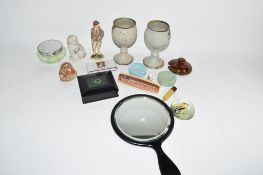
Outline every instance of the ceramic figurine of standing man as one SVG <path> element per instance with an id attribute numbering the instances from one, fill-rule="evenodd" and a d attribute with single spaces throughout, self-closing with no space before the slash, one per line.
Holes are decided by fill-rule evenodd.
<path id="1" fill-rule="evenodd" d="M 99 24 L 101 24 L 96 20 L 94 21 L 93 22 L 93 28 L 91 30 L 91 35 L 92 47 L 93 53 L 91 57 L 92 58 L 98 58 L 96 59 L 102 58 L 104 57 L 102 53 L 100 53 L 101 43 L 102 39 L 104 36 L 104 31 L 100 28 Z"/>

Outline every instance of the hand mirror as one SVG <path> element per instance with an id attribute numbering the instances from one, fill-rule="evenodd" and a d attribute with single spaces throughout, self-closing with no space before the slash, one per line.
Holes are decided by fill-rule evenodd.
<path id="1" fill-rule="evenodd" d="M 158 159 L 159 165 L 160 170 L 162 175 L 179 175 L 181 174 L 179 170 L 176 166 L 170 159 L 163 151 L 161 147 L 162 142 L 169 136 L 174 126 L 174 118 L 172 113 L 169 107 L 164 102 L 157 98 L 149 95 L 139 94 L 129 96 L 119 101 L 115 106 L 112 111 L 111 116 L 111 124 L 117 135 L 125 141 L 132 144 L 139 146 L 143 146 L 152 148 L 156 151 Z"/>

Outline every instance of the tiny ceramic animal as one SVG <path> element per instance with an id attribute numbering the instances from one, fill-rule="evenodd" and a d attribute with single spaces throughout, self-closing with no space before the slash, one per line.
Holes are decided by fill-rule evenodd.
<path id="1" fill-rule="evenodd" d="M 69 35 L 67 39 L 68 48 L 70 55 L 70 59 L 75 60 L 77 60 L 85 57 L 86 55 L 86 53 L 83 46 L 78 42 L 78 39 L 76 35 Z"/>
<path id="2" fill-rule="evenodd" d="M 62 63 L 61 67 L 60 65 L 59 76 L 61 81 L 69 81 L 74 79 L 75 77 L 76 79 L 77 74 L 76 70 L 74 68 L 71 64 L 72 63 L 67 62 L 63 62 L 65 63 Z"/>

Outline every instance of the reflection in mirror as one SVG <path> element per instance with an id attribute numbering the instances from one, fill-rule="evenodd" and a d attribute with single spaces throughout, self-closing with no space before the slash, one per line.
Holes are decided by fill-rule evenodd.
<path id="1" fill-rule="evenodd" d="M 158 102 L 158 101 L 148 97 L 139 96 L 132 98 L 125 101 L 116 109 L 115 113 L 114 118 L 119 129 L 123 134 L 133 140 L 140 142 L 146 142 L 155 140 L 159 138 L 164 135 L 167 131 L 170 125 L 171 121 L 169 112 L 162 103 Z"/>

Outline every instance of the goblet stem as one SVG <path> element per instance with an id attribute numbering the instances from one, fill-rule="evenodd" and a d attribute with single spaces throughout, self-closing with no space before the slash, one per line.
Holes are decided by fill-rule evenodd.
<path id="1" fill-rule="evenodd" d="M 152 51 L 151 52 L 151 57 L 152 61 L 151 59 L 152 63 L 153 64 L 158 64 L 158 63 L 160 60 L 159 56 L 159 52 L 154 50 Z"/>
<path id="2" fill-rule="evenodd" d="M 151 56 L 158 57 L 159 57 L 159 52 L 157 51 L 151 51 Z"/>
<path id="3" fill-rule="evenodd" d="M 144 65 L 149 68 L 154 69 L 156 69 L 160 68 L 164 66 L 164 62 L 159 56 L 159 52 L 157 51 L 151 51 L 151 56 L 145 57 L 143 60 Z"/>
<path id="4" fill-rule="evenodd" d="M 130 64 L 133 60 L 133 58 L 129 53 L 128 55 L 128 51 L 127 47 L 121 47 L 120 49 L 120 53 L 115 55 L 114 58 L 114 60 L 117 64 L 122 65 L 126 65 Z"/>
<path id="5" fill-rule="evenodd" d="M 125 47 L 121 47 L 120 49 L 120 53 L 128 53 L 128 49 Z"/>

